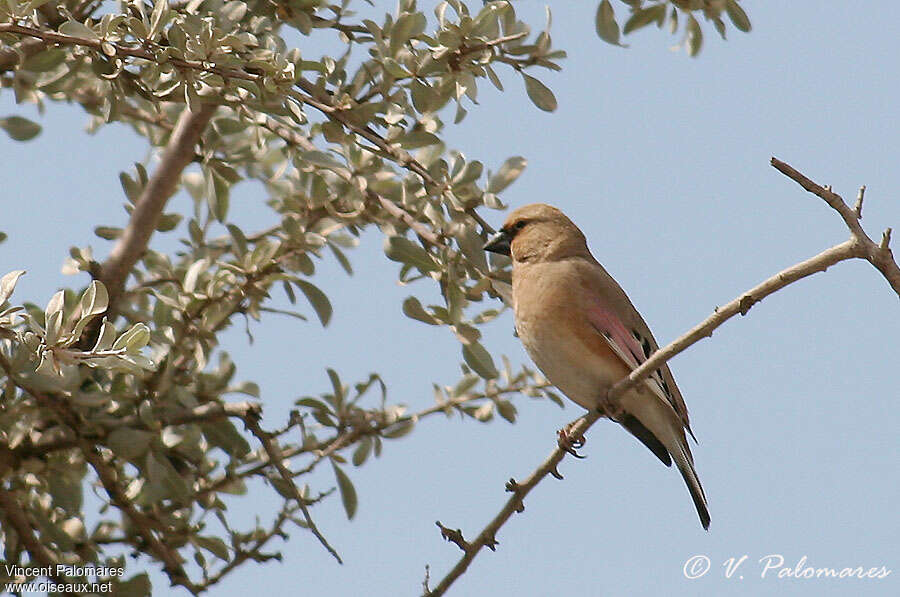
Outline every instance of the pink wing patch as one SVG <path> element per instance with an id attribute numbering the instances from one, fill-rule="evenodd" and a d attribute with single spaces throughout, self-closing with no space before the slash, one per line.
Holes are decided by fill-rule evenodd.
<path id="1" fill-rule="evenodd" d="M 594 303 L 587 311 L 590 324 L 609 341 L 615 351 L 626 364 L 633 369 L 646 360 L 640 343 L 615 314 L 598 303 Z"/>

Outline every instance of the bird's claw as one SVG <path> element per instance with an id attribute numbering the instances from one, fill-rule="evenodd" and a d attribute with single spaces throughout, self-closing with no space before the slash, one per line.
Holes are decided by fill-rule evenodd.
<path id="1" fill-rule="evenodd" d="M 573 437 L 571 434 L 571 425 L 558 430 L 558 447 L 575 458 L 582 459 L 586 458 L 586 456 L 580 454 L 576 451 L 583 447 L 586 441 L 582 434 L 582 436 Z"/>

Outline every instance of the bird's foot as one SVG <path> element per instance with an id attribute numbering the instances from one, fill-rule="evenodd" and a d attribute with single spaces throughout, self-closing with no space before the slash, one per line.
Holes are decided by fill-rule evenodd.
<path id="1" fill-rule="evenodd" d="M 586 441 L 583 435 L 574 436 L 572 433 L 573 423 L 565 426 L 557 432 L 558 436 L 558 445 L 562 450 L 576 458 L 582 459 L 587 457 L 578 453 L 577 450 L 583 447 Z"/>

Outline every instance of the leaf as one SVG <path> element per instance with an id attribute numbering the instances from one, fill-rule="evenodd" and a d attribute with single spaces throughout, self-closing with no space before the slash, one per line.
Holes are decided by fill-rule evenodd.
<path id="1" fill-rule="evenodd" d="M 528 75 L 523 73 L 527 95 L 536 106 L 543 111 L 552 112 L 556 110 L 557 106 L 557 101 L 552 91 L 537 79 Z"/>
<path id="2" fill-rule="evenodd" d="M 198 546 L 208 551 L 220 559 L 227 562 L 229 559 L 229 551 L 227 546 L 223 540 L 217 537 L 211 537 L 197 536 L 192 538 L 192 541 Z"/>
<path id="3" fill-rule="evenodd" d="M 126 352 L 130 353 L 138 351 L 148 343 L 150 339 L 150 330 L 144 323 L 138 323 L 133 325 L 130 329 L 121 335 L 112 346 L 112 350 L 118 350 L 124 348 Z"/>
<path id="4" fill-rule="evenodd" d="M 0 126 L 13 140 L 20 141 L 27 141 L 37 136 L 42 130 L 40 125 L 25 118 L 18 116 L 10 116 L 5 118 L 0 118 Z"/>
<path id="5" fill-rule="evenodd" d="M 729 17 L 737 29 L 745 33 L 751 31 L 751 23 L 746 13 L 736 0 L 726 0 L 725 7 Z"/>
<path id="6" fill-rule="evenodd" d="M 118 427 L 108 434 L 104 442 L 116 456 L 125 460 L 132 461 L 136 460 L 146 453 L 154 434 L 142 430 L 125 427 Z"/>
<path id="7" fill-rule="evenodd" d="M 300 154 L 302 160 L 314 165 L 330 169 L 345 169 L 345 165 L 340 162 L 330 154 L 322 151 L 317 151 L 307 151 Z"/>
<path id="8" fill-rule="evenodd" d="M 666 4 L 658 4 L 645 8 L 639 9 L 628 19 L 623 28 L 623 33 L 628 34 L 662 18 L 664 18 L 666 13 Z"/>
<path id="9" fill-rule="evenodd" d="M 440 325 L 441 322 L 423 308 L 420 302 L 416 297 L 411 296 L 404 300 L 402 308 L 403 312 L 407 317 L 432 325 Z"/>
<path id="10" fill-rule="evenodd" d="M 703 38 L 702 31 L 699 24 L 693 15 L 689 15 L 689 18 L 687 26 L 687 35 L 688 53 L 692 58 L 699 54 L 702 46 Z"/>
<path id="11" fill-rule="evenodd" d="M 404 436 L 410 433 L 415 428 L 415 422 L 412 420 L 402 420 L 384 429 L 381 434 L 382 437 L 390 439 L 396 439 Z M 378 456 L 380 452 L 376 437 L 375 452 L 376 456 Z"/>
<path id="12" fill-rule="evenodd" d="M 509 400 L 498 400 L 496 403 L 497 411 L 504 419 L 511 423 L 515 423 L 517 412 L 516 408 Z"/>
<path id="13" fill-rule="evenodd" d="M 240 458 L 245 456 L 251 451 L 251 447 L 245 438 L 239 433 L 231 422 L 226 419 L 216 421 L 204 422 L 200 424 L 201 429 L 204 435 L 211 444 L 221 449 L 231 456 Z"/>
<path id="14" fill-rule="evenodd" d="M 333 461 L 332 464 L 344 508 L 348 518 L 352 520 L 357 510 L 358 502 L 356 491 L 350 479 L 343 470 L 338 467 Z"/>
<path id="15" fill-rule="evenodd" d="M 426 250 L 404 237 L 400 236 L 393 236 L 385 240 L 384 252 L 389 259 L 414 266 L 419 269 L 422 273 L 427 273 L 433 271 L 439 271 L 440 267 Z"/>
<path id="16" fill-rule="evenodd" d="M 122 228 L 114 227 L 100 226 L 96 226 L 94 230 L 95 235 L 106 240 L 114 240 L 120 237 L 123 231 Z"/>
<path id="17" fill-rule="evenodd" d="M 82 318 L 102 314 L 107 310 L 109 299 L 107 290 L 104 284 L 96 280 L 94 280 L 83 294 L 80 302 Z"/>
<path id="18" fill-rule="evenodd" d="M 92 40 L 98 40 L 99 36 L 92 29 L 81 23 L 70 19 L 59 27 L 59 32 L 65 35 Z"/>
<path id="19" fill-rule="evenodd" d="M 462 353 L 465 361 L 468 366 L 482 377 L 488 379 L 495 379 L 499 374 L 493 360 L 489 352 L 478 342 L 473 342 L 462 347 Z"/>
<path id="20" fill-rule="evenodd" d="M 157 501 L 162 499 L 169 498 L 181 504 L 190 502 L 190 491 L 186 482 L 179 474 L 166 456 L 159 456 L 151 451 L 147 455 L 145 472 L 151 488 L 151 492 Z"/>
<path id="21" fill-rule="evenodd" d="M 187 293 L 193 293 L 196 289 L 197 282 L 200 274 L 208 268 L 208 263 L 206 259 L 200 259 L 192 264 L 185 273 L 185 277 L 182 286 L 183 290 Z"/>
<path id="22" fill-rule="evenodd" d="M 596 31 L 599 37 L 608 43 L 615 45 L 619 45 L 619 27 L 615 20 L 615 15 L 612 6 L 608 0 L 603 0 L 598 7 L 596 18 Z"/>
<path id="23" fill-rule="evenodd" d="M 19 278 L 26 273 L 25 270 L 14 270 L 4 275 L 0 280 L 0 305 L 7 301 L 12 294 Z"/>
<path id="24" fill-rule="evenodd" d="M 304 294 L 314 309 L 323 327 L 328 325 L 332 315 L 333 309 L 329 299 L 319 288 L 306 280 L 297 279 L 293 282 Z"/>
<path id="25" fill-rule="evenodd" d="M 127 581 L 114 583 L 114 594 L 118 597 L 146 597 L 152 594 L 152 587 L 147 573 L 141 573 L 134 576 Z"/>
<path id="26" fill-rule="evenodd" d="M 365 436 L 360 441 L 352 456 L 352 461 L 353 465 L 358 467 L 365 463 L 371 452 L 372 446 L 372 441 L 371 437 Z"/>
<path id="27" fill-rule="evenodd" d="M 504 190 L 521 175 L 527 165 L 527 159 L 520 156 L 514 156 L 507 159 L 496 173 L 490 176 L 487 186 L 485 190 L 490 193 L 499 193 Z"/>

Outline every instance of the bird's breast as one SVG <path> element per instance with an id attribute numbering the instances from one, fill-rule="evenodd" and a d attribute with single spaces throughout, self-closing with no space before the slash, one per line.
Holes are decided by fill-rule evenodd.
<path id="1" fill-rule="evenodd" d="M 530 279 L 514 279 L 516 329 L 530 357 L 551 383 L 575 402 L 588 409 L 594 408 L 612 385 L 628 373 L 628 369 L 612 351 L 605 339 L 592 327 L 588 321 L 577 281 L 555 278 L 551 270 Z"/>

